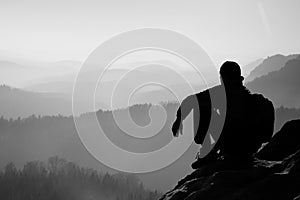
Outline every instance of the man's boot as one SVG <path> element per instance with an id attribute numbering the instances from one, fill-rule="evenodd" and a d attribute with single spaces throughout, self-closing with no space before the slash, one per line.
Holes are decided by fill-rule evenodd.
<path id="1" fill-rule="evenodd" d="M 212 162 L 214 162 L 218 160 L 219 156 L 219 154 L 217 153 L 211 153 L 213 152 L 210 153 L 206 156 L 203 158 L 199 158 L 199 153 L 197 156 L 196 161 L 192 163 L 191 167 L 194 169 L 197 169 Z"/>

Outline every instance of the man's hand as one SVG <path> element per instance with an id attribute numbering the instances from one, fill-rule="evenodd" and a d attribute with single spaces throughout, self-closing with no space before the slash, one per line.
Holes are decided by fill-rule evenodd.
<path id="1" fill-rule="evenodd" d="M 172 132 L 174 137 L 178 137 L 180 132 L 181 135 L 182 133 L 183 128 L 182 124 L 181 120 L 180 120 L 177 118 L 173 124 L 172 127 Z"/>

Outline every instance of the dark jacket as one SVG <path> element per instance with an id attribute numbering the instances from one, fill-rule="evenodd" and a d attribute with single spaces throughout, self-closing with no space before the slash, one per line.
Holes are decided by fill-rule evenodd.
<path id="1" fill-rule="evenodd" d="M 269 141 L 273 134 L 274 128 L 274 123 L 275 117 L 273 103 L 259 94 L 251 94 L 244 86 L 232 87 L 229 90 L 220 85 L 199 93 L 191 95 L 184 99 L 177 112 L 177 116 L 181 121 L 185 119 L 193 109 L 194 130 L 195 136 L 194 140 L 197 144 L 201 144 L 205 146 L 215 144 L 211 144 L 209 133 L 216 142 L 214 149 L 219 150 L 224 154 L 234 156 L 240 156 L 244 157 L 251 156 L 260 148 L 261 144 Z"/>

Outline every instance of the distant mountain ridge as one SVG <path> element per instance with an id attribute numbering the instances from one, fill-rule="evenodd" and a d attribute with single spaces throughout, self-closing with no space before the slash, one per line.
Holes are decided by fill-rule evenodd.
<path id="1" fill-rule="evenodd" d="M 245 77 L 249 76 L 249 75 L 255 68 L 261 64 L 264 60 L 265 59 L 262 58 L 255 60 L 243 66 L 242 67 L 242 75 Z"/>
<path id="2" fill-rule="evenodd" d="M 34 83 L 37 81 L 44 80 L 53 77 L 61 76 L 65 74 L 75 73 L 80 66 L 81 66 L 81 62 L 77 61 L 73 61 L 63 60 L 56 62 L 33 62 L 5 60 L 0 60 L 0 84 L 5 84 L 13 87 L 22 88 L 26 88 L 26 86 Z M 59 92 L 58 90 L 54 92 Z"/>
<path id="3" fill-rule="evenodd" d="M 282 106 L 300 108 L 300 81 L 299 77 L 300 73 L 300 55 L 294 59 L 287 61 L 285 65 L 280 70 L 271 72 L 268 74 L 260 77 L 246 84 L 247 88 L 248 88 L 253 92 L 262 93 L 271 100 L 272 100 L 275 106 L 278 107 Z"/>
<path id="4" fill-rule="evenodd" d="M 40 115 L 58 115 L 56 114 L 68 115 L 72 115 L 72 107 L 71 103 L 72 99 L 72 81 L 73 77 L 70 75 L 69 79 L 65 79 L 65 75 L 61 79 L 57 78 L 53 85 L 45 83 L 45 87 L 51 92 L 38 92 L 24 91 L 21 89 L 9 89 L 0 86 L 0 99 L 1 115 L 7 118 L 26 117 L 33 114 Z M 292 62 L 288 62 L 278 70 L 261 76 L 250 82 L 246 82 L 246 86 L 253 92 L 261 93 L 273 101 L 276 107 L 284 106 L 287 107 L 300 107 L 299 92 L 299 80 L 298 76 L 299 72 L 298 61 L 294 61 Z M 110 108 L 109 103 L 112 90 L 115 83 L 118 78 L 127 72 L 127 70 L 113 69 L 109 71 L 108 79 L 103 82 L 101 86 L 97 88 L 96 94 L 97 100 L 96 104 L 97 108 L 108 109 Z M 161 88 L 153 89 L 149 90 L 141 90 L 131 98 L 133 106 L 134 102 L 143 103 L 156 103 L 160 101 L 169 101 L 176 100 L 176 98 L 172 93 Z M 276 55 L 270 57 L 263 62 L 256 68 L 261 68 L 264 64 L 275 62 L 274 60 L 281 60 L 280 63 L 289 58 L 295 57 L 296 54 L 289 56 Z M 177 81 L 173 78 L 171 87 L 177 89 L 181 96 L 185 96 L 189 93 L 184 86 L 180 84 L 174 85 Z M 193 87 L 197 88 L 196 92 L 205 89 L 204 85 L 200 85 L 202 80 L 197 81 L 196 77 L 190 76 L 192 78 Z M 136 76 L 140 79 L 148 73 L 138 70 L 132 72 L 132 76 Z M 82 113 L 91 111 L 84 109 L 85 102 L 82 102 Z M 154 72 L 150 75 L 154 76 L 160 72 Z M 251 64 L 254 64 L 261 61 L 259 59 Z M 86 86 L 89 86 L 90 82 L 85 82 Z M 56 90 L 60 90 L 60 92 L 55 92 Z"/>
<path id="5" fill-rule="evenodd" d="M 285 65 L 287 61 L 297 58 L 298 55 L 299 57 L 299 54 L 294 54 L 286 56 L 280 54 L 276 54 L 276 55 L 271 56 L 263 60 L 261 64 L 260 64 L 251 71 L 249 75 L 245 78 L 245 82 L 249 82 L 254 80 L 255 79 L 260 77 L 266 75 L 271 72 L 280 70 Z"/>
<path id="6" fill-rule="evenodd" d="M 1 69 L 6 68 L 22 68 L 22 66 L 14 62 L 9 61 L 5 60 L 0 60 L 0 67 Z"/>
<path id="7" fill-rule="evenodd" d="M 33 114 L 38 115 L 56 115 L 60 114 L 65 115 L 71 115 L 72 111 L 71 109 L 71 105 L 70 101 L 65 95 L 57 93 L 41 93 L 26 91 L 19 89 L 8 87 L 10 86 L 2 85 L 0 87 L 0 105 L 1 111 L 0 116 L 7 118 L 27 117 Z"/>

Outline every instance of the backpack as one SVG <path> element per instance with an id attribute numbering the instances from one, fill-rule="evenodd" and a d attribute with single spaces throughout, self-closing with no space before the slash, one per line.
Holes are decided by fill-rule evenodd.
<path id="1" fill-rule="evenodd" d="M 253 125 L 252 131 L 253 131 L 257 132 L 256 136 L 258 141 L 262 144 L 268 142 L 271 138 L 273 134 L 274 128 L 275 115 L 273 103 L 262 95 L 263 94 L 251 94 L 251 98 L 252 104 L 254 104 L 253 108 L 256 108 L 251 111 L 253 113 L 252 116 L 256 116 L 252 119 Z"/>
<path id="2" fill-rule="evenodd" d="M 228 114 L 225 121 L 224 128 L 221 135 L 220 142 L 220 148 L 226 153 L 231 155 L 235 155 L 244 157 L 251 156 L 258 151 L 262 144 L 269 141 L 273 135 L 274 127 L 274 122 L 275 118 L 274 109 L 272 102 L 260 94 L 256 94 L 246 93 L 240 100 L 238 99 L 236 103 L 240 105 L 233 105 L 232 112 L 228 107 Z"/>

